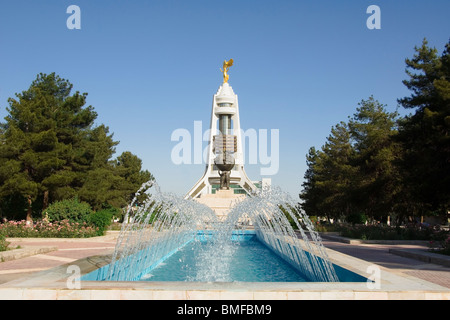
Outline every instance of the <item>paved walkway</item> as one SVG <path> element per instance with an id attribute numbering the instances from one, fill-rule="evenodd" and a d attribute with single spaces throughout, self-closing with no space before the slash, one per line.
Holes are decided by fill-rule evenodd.
<path id="1" fill-rule="evenodd" d="M 57 250 L 43 254 L 39 254 L 11 261 L 0 262 L 0 284 L 2 284 L 31 274 L 32 273 L 48 269 L 94 255 L 103 255 L 112 253 L 114 249 L 118 233 L 114 233 L 106 236 L 86 239 L 9 239 L 11 246 L 15 246 L 20 245 L 21 247 L 40 246 L 48 246 L 57 247 Z M 389 253 L 390 248 L 426 248 L 422 246 L 358 244 L 347 244 L 325 239 L 323 239 L 324 246 L 333 250 L 364 260 L 377 264 L 385 268 L 394 273 L 399 273 L 418 278 L 449 288 L 450 288 L 450 268 L 423 262 L 416 260 L 399 256 Z"/>
<path id="2" fill-rule="evenodd" d="M 1 284 L 30 275 L 32 273 L 49 269 L 57 266 L 62 265 L 84 258 L 95 255 L 102 255 L 109 254 L 113 252 L 116 244 L 117 234 L 113 234 L 100 237 L 81 239 L 8 239 L 11 242 L 10 247 L 15 247 L 19 244 L 21 248 L 46 247 L 56 247 L 57 250 L 41 254 L 37 254 L 27 257 L 10 261 L 0 262 L 0 284 Z"/>
<path id="3" fill-rule="evenodd" d="M 392 248 L 401 249 L 422 249 L 426 251 L 428 247 L 417 245 L 397 245 L 375 244 L 348 244 L 330 240 L 323 239 L 323 245 L 328 248 L 363 260 L 371 262 L 385 268 L 389 269 L 390 272 L 403 274 L 425 280 L 445 287 L 450 289 L 450 268 L 443 266 L 424 262 L 414 259 L 402 257 L 388 252 Z"/>

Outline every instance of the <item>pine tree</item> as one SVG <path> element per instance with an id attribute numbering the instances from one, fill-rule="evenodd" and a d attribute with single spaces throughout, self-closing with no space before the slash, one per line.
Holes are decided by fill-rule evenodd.
<path id="1" fill-rule="evenodd" d="M 303 192 L 299 195 L 303 202 L 300 206 L 310 215 L 326 216 L 328 218 L 339 218 L 349 213 L 351 209 L 352 205 L 350 197 L 356 168 L 352 165 L 354 155 L 354 151 L 350 141 L 350 134 L 346 123 L 342 122 L 332 128 L 331 133 L 325 144 L 319 152 L 314 147 L 310 149 L 307 159 L 308 168 L 305 174 L 305 181 L 303 184 Z"/>
<path id="2" fill-rule="evenodd" d="M 331 133 L 319 152 L 312 147 L 307 156 L 308 169 L 305 174 L 305 180 L 300 198 L 303 200 L 302 207 L 309 215 L 319 215 L 331 218 L 348 218 L 365 215 L 370 218 L 384 218 L 394 210 L 395 200 L 399 193 L 399 180 L 395 163 L 400 151 L 393 139 L 396 133 L 396 122 L 397 114 L 387 112 L 384 107 L 372 97 L 361 102 L 354 115 L 347 123 L 342 122 L 332 128 Z"/>
<path id="3" fill-rule="evenodd" d="M 115 146 L 119 143 L 113 140 L 113 134 L 109 134 L 109 128 L 104 125 L 101 125 L 89 131 L 81 145 L 77 165 L 80 171 L 78 177 L 80 184 L 77 194 L 80 199 L 87 202 L 96 210 L 107 204 L 120 207 L 121 203 L 120 198 L 123 198 L 120 191 L 121 179 L 114 171 L 111 159 L 115 152 Z"/>
<path id="4" fill-rule="evenodd" d="M 72 85 L 65 80 L 60 78 L 53 73 L 49 75 L 39 74 L 28 90 L 16 95 L 16 99 L 10 98 L 8 101 L 9 105 L 8 112 L 4 126 L 4 143 L 0 147 L 1 165 L 0 197 L 10 197 L 19 194 L 27 199 L 26 220 L 31 221 L 33 202 L 41 195 L 43 199 L 42 207 L 48 205 L 49 193 L 58 187 L 70 185 L 73 175 L 65 174 L 73 157 L 73 149 L 77 145 L 68 144 L 67 139 L 81 139 L 74 136 L 82 129 L 91 125 L 96 115 L 90 108 L 82 109 L 85 102 L 86 95 L 80 95 L 78 92 L 70 96 Z M 71 135 L 67 134 L 71 130 Z"/>
<path id="5" fill-rule="evenodd" d="M 142 160 L 135 155 L 128 151 L 124 151 L 114 162 L 114 166 L 119 175 L 123 178 L 124 182 L 123 183 L 122 189 L 125 195 L 125 199 L 126 203 L 130 203 L 132 200 L 137 190 L 141 187 L 143 183 L 155 180 L 151 173 L 147 170 L 142 170 Z"/>
<path id="6" fill-rule="evenodd" d="M 390 113 L 385 110 L 386 106 L 381 104 L 371 96 L 368 100 L 362 100 L 356 112 L 348 123 L 356 154 L 354 165 L 358 167 L 358 174 L 355 180 L 355 187 L 353 190 L 353 196 L 356 204 L 369 218 L 382 219 L 386 217 L 392 212 L 395 205 L 395 198 L 399 190 L 399 182 L 398 171 L 394 164 L 395 161 L 398 156 L 399 150 L 393 139 L 397 132 L 397 112 Z"/>
<path id="7" fill-rule="evenodd" d="M 429 47 L 425 38 L 421 47 L 415 47 L 416 53 L 412 59 L 406 59 L 406 72 L 409 78 L 403 82 L 411 92 L 411 96 L 399 99 L 399 103 L 405 108 L 414 110 L 414 113 L 406 117 L 401 123 L 399 131 L 399 139 L 402 144 L 405 153 L 403 158 L 402 167 L 404 186 L 408 186 L 409 202 L 415 204 L 413 210 L 419 211 L 423 214 L 438 213 L 445 215 L 450 207 L 450 42 L 446 44 L 444 52 L 439 57 L 437 49 Z"/>
<path id="8" fill-rule="evenodd" d="M 3 212 L 16 209 L 20 212 L 6 212 L 11 216 L 21 217 L 22 207 L 26 212 L 26 220 L 31 221 L 33 210 L 38 213 L 53 201 L 67 199 L 77 196 L 80 200 L 88 202 L 93 208 L 99 209 L 105 206 L 124 206 L 129 199 L 130 194 L 139 188 L 138 181 L 152 178 L 148 171 L 141 171 L 140 159 L 130 153 L 122 159 L 129 158 L 127 166 L 117 166 L 117 162 L 112 159 L 118 142 L 114 141 L 113 136 L 106 125 L 93 126 L 97 115 L 92 106 L 85 106 L 87 93 L 72 92 L 73 85 L 53 73 L 49 75 L 39 74 L 28 90 L 16 95 L 16 99 L 10 98 L 6 122 L 0 125 L 0 208 Z"/>
<path id="9" fill-rule="evenodd" d="M 320 191 L 317 185 L 317 181 L 320 180 L 319 171 L 317 162 L 320 155 L 319 151 L 317 151 L 315 147 L 311 147 L 306 155 L 306 159 L 307 169 L 304 176 L 304 181 L 302 184 L 302 191 L 299 196 L 302 201 L 300 204 L 301 208 L 310 216 L 323 216 L 324 214 L 320 207 L 321 200 Z"/>

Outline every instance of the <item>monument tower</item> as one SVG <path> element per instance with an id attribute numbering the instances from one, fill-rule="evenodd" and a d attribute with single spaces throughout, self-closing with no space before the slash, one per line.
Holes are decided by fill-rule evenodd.
<path id="1" fill-rule="evenodd" d="M 244 169 L 244 161 L 239 112 L 238 98 L 229 84 L 229 69 L 233 64 L 233 58 L 228 61 L 224 61 L 223 66 L 223 70 L 220 69 L 223 74 L 223 82 L 216 93 L 213 98 L 210 129 L 210 135 L 206 161 L 206 168 L 202 177 L 187 194 L 185 198 L 192 198 L 202 202 L 207 198 L 230 198 L 238 198 L 246 195 L 235 194 L 236 187 L 248 194 L 254 193 L 257 189 L 255 185 L 248 177 Z"/>

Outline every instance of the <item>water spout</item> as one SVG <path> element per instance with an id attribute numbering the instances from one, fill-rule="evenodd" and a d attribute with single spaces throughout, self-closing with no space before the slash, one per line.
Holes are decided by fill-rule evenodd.
<path id="1" fill-rule="evenodd" d="M 308 216 L 302 212 L 298 206 L 289 195 L 278 188 L 273 187 L 269 190 L 261 190 L 257 195 L 250 197 L 234 206 L 227 218 L 226 224 L 230 225 L 234 224 L 236 228 L 242 228 L 249 224 L 254 226 L 258 239 L 265 244 L 286 261 L 298 269 L 311 280 L 317 282 L 337 282 L 338 278 L 332 264 L 329 260 L 325 249 L 321 241 L 319 234 L 315 231 L 312 223 Z M 294 231 L 294 226 L 297 231 Z"/>
<path id="2" fill-rule="evenodd" d="M 220 221 L 211 209 L 193 200 L 186 200 L 172 194 L 162 193 L 157 185 L 144 184 L 135 197 L 128 210 L 119 236 L 106 279 L 112 281 L 135 281 L 147 274 L 160 263 L 192 241 L 202 241 L 202 246 L 195 259 L 195 272 L 190 273 L 189 281 L 218 282 L 230 282 L 230 262 L 239 243 L 239 237 L 244 235 L 247 228 L 254 228 L 257 238 L 279 256 L 312 281 L 319 282 L 336 282 L 338 278 L 322 244 L 319 236 L 309 218 L 299 208 L 290 196 L 278 189 L 264 190 L 247 198 L 233 207 L 225 221 Z M 147 199 L 139 201 L 145 194 Z"/>

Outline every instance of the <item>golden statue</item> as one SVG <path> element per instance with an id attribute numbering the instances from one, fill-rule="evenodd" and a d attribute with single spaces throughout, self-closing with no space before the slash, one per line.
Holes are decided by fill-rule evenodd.
<path id="1" fill-rule="evenodd" d="M 223 73 L 223 77 L 224 83 L 227 83 L 229 79 L 229 75 L 227 73 L 229 69 L 233 64 L 233 59 L 230 59 L 227 63 L 226 59 L 223 64 L 223 71 L 220 67 L 220 71 Z"/>

